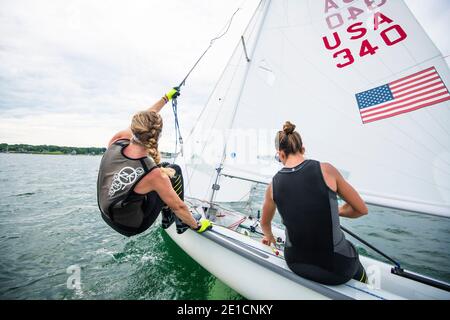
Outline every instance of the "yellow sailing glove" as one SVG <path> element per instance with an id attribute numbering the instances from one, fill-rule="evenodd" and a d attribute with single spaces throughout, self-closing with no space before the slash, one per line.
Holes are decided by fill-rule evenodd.
<path id="1" fill-rule="evenodd" d="M 198 229 L 193 229 L 199 233 L 202 233 L 208 230 L 212 229 L 213 225 L 213 224 L 210 220 L 206 219 L 200 219 L 202 220 L 198 221 Z"/>
<path id="2" fill-rule="evenodd" d="M 165 96 L 166 99 L 167 97 L 167 101 L 169 101 L 173 99 L 176 99 L 179 95 L 180 97 L 180 91 L 178 87 L 175 87 L 171 89 Z"/>

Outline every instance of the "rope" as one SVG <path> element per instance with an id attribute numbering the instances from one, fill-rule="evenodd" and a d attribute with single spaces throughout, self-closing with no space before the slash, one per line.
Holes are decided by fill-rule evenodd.
<path id="1" fill-rule="evenodd" d="M 178 142 L 180 145 L 180 152 L 183 157 L 183 139 L 182 137 L 178 119 L 178 105 L 177 98 L 174 99 L 172 99 L 172 107 L 174 115 L 175 131 L 175 148 L 173 160 L 173 163 L 175 163 L 176 158 L 178 154 Z"/>
<path id="2" fill-rule="evenodd" d="M 362 243 L 385 258 L 392 262 L 398 269 L 402 269 L 400 263 L 395 260 L 383 252 L 372 245 L 355 234 L 342 226 L 341 225 L 341 229 L 348 234 Z"/>
<path id="3" fill-rule="evenodd" d="M 236 228 L 242 224 L 247 218 L 248 217 L 243 217 L 243 218 L 233 223 L 226 228 L 231 229 L 232 229 L 232 230 Z"/>

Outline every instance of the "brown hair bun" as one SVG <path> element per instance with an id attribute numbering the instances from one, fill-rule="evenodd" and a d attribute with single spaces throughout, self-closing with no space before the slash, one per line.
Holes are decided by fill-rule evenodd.
<path id="1" fill-rule="evenodd" d="M 295 125 L 288 121 L 286 121 L 286 122 L 283 126 L 283 130 L 286 135 L 292 134 L 295 131 L 296 127 Z"/>
<path id="2" fill-rule="evenodd" d="M 295 125 L 288 121 L 287 120 L 283 126 L 283 131 L 279 131 L 276 136 L 275 142 L 275 146 L 277 150 L 282 151 L 288 156 L 291 154 L 295 154 L 299 152 L 302 153 L 303 145 L 302 139 L 299 133 L 295 131 L 296 127 Z"/>

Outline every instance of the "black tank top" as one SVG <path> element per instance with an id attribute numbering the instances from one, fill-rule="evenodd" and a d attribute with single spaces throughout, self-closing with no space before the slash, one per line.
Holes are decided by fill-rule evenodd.
<path id="1" fill-rule="evenodd" d="M 333 272 L 346 273 L 346 269 L 352 269 L 357 260 L 357 252 L 351 243 L 345 239 L 344 235 L 340 228 L 337 198 L 336 193 L 326 185 L 321 169 L 320 162 L 312 160 L 306 160 L 295 168 L 284 168 L 275 175 L 272 183 L 273 197 L 286 229 L 285 259 L 287 263 L 300 263 L 314 265 Z"/>
<path id="2" fill-rule="evenodd" d="M 149 173 L 158 166 L 153 161 L 150 157 L 145 157 L 138 159 L 132 159 L 125 156 L 124 152 L 124 148 L 130 144 L 130 140 L 118 140 L 110 146 L 104 154 L 100 165 L 97 183 L 97 193 L 98 205 L 104 219 L 107 224 L 120 233 L 127 236 L 136 235 L 146 230 L 153 221 L 149 213 L 153 209 L 149 205 L 149 197 L 146 195 L 140 195 L 134 192 L 135 186 Z"/>

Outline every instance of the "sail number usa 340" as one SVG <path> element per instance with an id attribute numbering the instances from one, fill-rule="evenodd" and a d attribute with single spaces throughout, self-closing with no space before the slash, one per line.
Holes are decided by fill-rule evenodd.
<path id="1" fill-rule="evenodd" d="M 334 33 L 322 37 L 323 43 L 326 49 L 332 52 L 332 56 L 336 61 L 337 68 L 344 68 L 350 66 L 358 59 L 375 55 L 380 48 L 378 44 L 383 43 L 389 47 L 393 46 L 405 40 L 408 36 L 402 26 L 395 23 L 393 19 L 382 13 L 379 8 L 386 4 L 387 0 L 369 0 L 359 1 L 360 4 L 364 4 L 367 8 L 359 8 L 355 6 L 348 6 L 341 10 L 335 0 L 325 0 L 325 13 L 328 14 L 326 20 L 328 27 Z M 364 21 L 355 22 L 344 29 L 342 28 L 346 25 L 345 20 L 358 20 L 359 16 L 366 16 L 367 9 L 370 14 L 369 18 Z M 351 3 L 355 0 L 342 0 L 344 5 Z M 357 45 L 350 49 L 347 44 L 357 42 Z M 369 40 L 368 34 L 376 31 L 377 37 L 372 33 Z"/>

